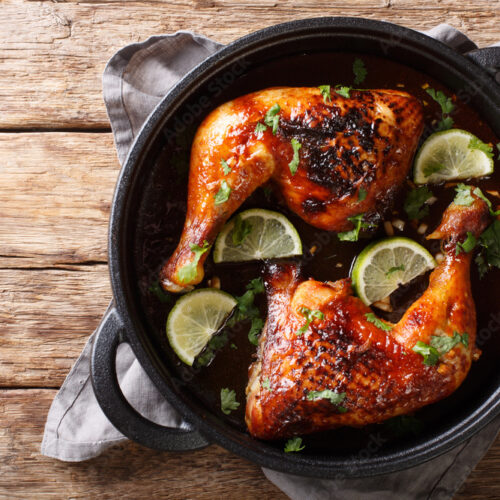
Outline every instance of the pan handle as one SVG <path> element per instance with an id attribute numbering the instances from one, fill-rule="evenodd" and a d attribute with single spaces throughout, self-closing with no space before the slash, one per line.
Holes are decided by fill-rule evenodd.
<path id="1" fill-rule="evenodd" d="M 136 442 L 150 448 L 163 451 L 182 451 L 199 449 L 209 445 L 208 441 L 195 430 L 189 430 L 165 427 L 148 420 L 138 413 L 126 400 L 119 386 L 115 368 L 116 352 L 119 345 L 122 341 L 121 336 L 123 328 L 116 310 L 112 307 L 104 317 L 98 329 L 93 347 L 91 361 L 91 377 L 94 390 L 98 403 L 106 416 L 115 427 L 127 437 Z"/>
<path id="2" fill-rule="evenodd" d="M 474 62 L 488 71 L 497 82 L 500 83 L 500 46 L 496 47 L 489 47 L 472 50 L 466 53 L 465 55 Z"/>

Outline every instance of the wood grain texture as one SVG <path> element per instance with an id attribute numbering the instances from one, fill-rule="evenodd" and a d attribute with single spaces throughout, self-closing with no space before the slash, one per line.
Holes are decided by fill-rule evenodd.
<path id="1" fill-rule="evenodd" d="M 106 264 L 106 233 L 112 189 L 119 169 L 110 133 L 0 133 L 0 318 L 3 328 L 0 337 L 0 387 L 58 387 L 109 303 L 110 293 Z M 98 0 L 56 2 L 48 1 L 2 0 L 0 22 L 0 129 L 110 129 L 101 95 L 101 75 L 107 60 L 121 46 L 158 34 L 188 28 L 225 43 L 257 29 L 287 20 L 328 15 L 357 16 L 387 20 L 417 29 L 427 29 L 441 22 L 449 22 L 483 46 L 499 41 L 500 0 L 274 0 L 167 0 L 134 1 Z M 131 444 L 116 447 L 97 459 L 79 464 L 65 464 L 38 455 L 44 421 L 55 391 L 48 389 L 0 390 L 0 498 L 174 498 L 281 499 L 286 497 L 267 481 L 256 466 L 215 446 L 191 454 L 159 453 Z M 496 442 L 456 496 L 456 500 L 500 499 L 500 440 Z"/>
<path id="2" fill-rule="evenodd" d="M 0 320 L 2 327 L 0 338 L 0 387 L 56 387 L 61 385 L 66 375 L 82 349 L 88 337 L 96 327 L 111 298 L 107 264 L 83 266 L 71 266 L 66 269 L 0 269 Z"/>
<path id="3" fill-rule="evenodd" d="M 56 390 L 0 390 L 0 455 L 2 464 L 0 478 L 0 498 L 19 499 L 57 499 L 61 498 L 84 499 L 135 499 L 144 498 L 212 500 L 218 498 L 239 500 L 256 498 L 281 500 L 287 498 L 264 477 L 259 467 L 216 446 L 189 453 L 161 453 L 146 449 L 129 442 L 112 448 L 98 458 L 83 463 L 64 463 L 39 455 L 45 417 Z"/>
<path id="4" fill-rule="evenodd" d="M 0 239 L 2 246 L 0 253 L 0 267 L 57 266 L 92 261 L 103 262 L 107 261 L 107 229 L 111 200 L 119 168 L 111 134 L 62 133 L 0 133 L 0 149 L 2 157 L 0 164 Z"/>
<path id="5" fill-rule="evenodd" d="M 253 2 L 238 0 L 201 0 L 120 2 L 115 0 L 102 2 L 68 2 L 3 0 L 0 21 L 0 87 L 2 91 L 2 112 L 0 116 L 0 129 L 80 127 L 84 128 L 109 127 L 101 95 L 101 76 L 106 62 L 115 51 L 126 44 L 143 40 L 154 34 L 171 33 L 181 29 L 192 30 L 226 43 L 255 30 L 277 23 L 302 18 L 324 16 L 357 16 L 390 21 L 421 30 L 427 29 L 441 22 L 447 22 L 467 33 L 480 45 L 486 45 L 500 38 L 497 27 L 500 4 L 498 0 L 481 0 L 456 2 L 452 0 L 355 0 L 298 0 L 268 0 Z"/>

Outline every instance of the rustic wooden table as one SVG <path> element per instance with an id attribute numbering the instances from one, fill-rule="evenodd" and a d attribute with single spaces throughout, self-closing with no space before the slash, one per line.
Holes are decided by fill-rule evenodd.
<path id="1" fill-rule="evenodd" d="M 57 390 L 111 298 L 107 272 L 106 233 L 111 196 L 119 167 L 101 95 L 101 75 L 107 60 L 119 47 L 155 34 L 185 29 L 197 31 L 224 43 L 265 26 L 293 19 L 329 15 L 360 16 L 391 21 L 417 29 L 426 29 L 445 21 L 464 31 L 482 47 L 500 39 L 500 1 L 482 0 L 291 0 L 139 0 L 131 2 L 112 0 L 75 2 L 2 0 L 0 11 L 0 242 L 0 280 L 2 332 L 0 336 L 0 494 L 2 498 L 120 498 L 286 498 L 265 478 L 258 467 L 215 446 L 192 453 L 157 453 L 132 444 L 122 445 L 87 463 L 66 464 L 38 455 L 46 413 Z M 468 479 L 456 498 L 500 498 L 500 438 Z"/>

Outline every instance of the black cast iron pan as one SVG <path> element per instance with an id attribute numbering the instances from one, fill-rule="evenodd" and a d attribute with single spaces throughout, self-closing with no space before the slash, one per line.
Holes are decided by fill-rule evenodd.
<path id="1" fill-rule="evenodd" d="M 394 61 L 430 76 L 458 94 L 476 110 L 496 135 L 500 137 L 500 88 L 493 78 L 500 65 L 500 49 L 473 50 L 464 56 L 435 40 L 414 31 L 388 23 L 352 18 L 320 18 L 292 22 L 268 28 L 237 40 L 202 63 L 179 82 L 150 115 L 136 140 L 122 169 L 113 200 L 109 233 L 109 266 L 115 303 L 103 320 L 94 343 L 92 362 L 92 380 L 98 401 L 110 421 L 128 437 L 146 446 L 161 450 L 190 450 L 216 443 L 265 467 L 300 475 L 331 478 L 368 476 L 396 471 L 416 465 L 444 453 L 471 436 L 500 413 L 500 376 L 496 370 L 496 356 L 487 357 L 462 393 L 433 410 L 424 433 L 387 442 L 365 433 L 363 438 L 350 429 L 325 439 L 326 447 L 312 445 L 300 454 L 284 454 L 282 443 L 268 443 L 252 439 L 242 426 L 223 417 L 206 404 L 195 379 L 181 367 L 166 345 L 164 332 L 154 326 L 160 323 L 143 299 L 144 281 L 155 274 L 175 244 L 184 218 L 183 206 L 170 203 L 178 190 L 185 199 L 185 174 L 177 170 L 175 163 L 166 161 L 169 156 L 169 144 L 177 144 L 186 131 L 196 127 L 207 113 L 219 104 L 244 93 L 275 85 L 316 85 L 331 81 L 333 70 L 326 65 L 309 63 L 322 60 L 318 54 L 353 53 Z M 118 386 L 115 368 L 116 349 L 121 342 L 129 343 L 141 364 L 159 390 L 193 428 L 189 430 L 168 429 L 147 421 L 126 402 Z M 163 225 L 155 239 L 148 238 L 147 232 Z M 170 223 L 161 222 L 162 212 L 168 212 Z M 498 345 L 486 343 L 482 350 L 498 349 Z"/>

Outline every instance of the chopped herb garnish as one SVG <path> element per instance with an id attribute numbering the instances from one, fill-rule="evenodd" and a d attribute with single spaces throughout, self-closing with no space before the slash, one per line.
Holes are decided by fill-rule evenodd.
<path id="1" fill-rule="evenodd" d="M 209 365 L 215 358 L 217 352 L 225 346 L 229 340 L 228 333 L 225 329 L 220 332 L 217 332 L 208 342 L 205 347 L 201 352 L 195 359 L 195 367 L 204 367 Z"/>
<path id="2" fill-rule="evenodd" d="M 323 98 L 324 103 L 331 102 L 331 86 L 329 85 L 321 85 L 318 87 L 320 91 Z"/>
<path id="3" fill-rule="evenodd" d="M 243 220 L 240 214 L 235 217 L 233 230 L 232 235 L 232 242 L 234 246 L 240 246 L 248 235 L 252 232 L 252 227 L 251 223 L 247 220 Z"/>
<path id="4" fill-rule="evenodd" d="M 232 411 L 237 409 L 241 405 L 236 400 L 236 395 L 235 391 L 227 388 L 223 388 L 220 393 L 221 403 L 221 410 L 224 414 L 229 415 Z"/>
<path id="5" fill-rule="evenodd" d="M 456 331 L 454 331 L 453 336 L 431 336 L 430 345 L 438 351 L 439 355 L 445 354 L 455 347 L 457 344 L 462 343 L 467 348 L 469 344 L 469 335 L 466 333 L 460 334 Z"/>
<path id="6" fill-rule="evenodd" d="M 438 172 L 444 169 L 444 166 L 440 164 L 434 163 L 436 164 L 429 163 L 431 164 L 426 165 L 424 169 L 423 168 L 423 173 L 425 177 L 429 177 L 433 174 Z"/>
<path id="7" fill-rule="evenodd" d="M 228 175 L 231 171 L 231 167 L 228 164 L 226 160 L 222 159 L 221 160 L 220 162 L 223 169 L 224 175 Z"/>
<path id="8" fill-rule="evenodd" d="M 478 245 L 480 249 L 480 253 L 476 257 L 475 261 L 478 266 L 481 278 L 492 267 L 500 268 L 500 221 L 497 219 L 482 233 L 478 240 Z"/>
<path id="9" fill-rule="evenodd" d="M 294 138 L 291 139 L 291 143 L 293 150 L 293 157 L 288 166 L 292 175 L 294 175 L 297 171 L 299 164 L 300 158 L 299 151 L 302 147 L 301 143 Z"/>
<path id="10" fill-rule="evenodd" d="M 157 279 L 149 288 L 149 291 L 154 294 L 161 303 L 167 303 L 171 301 L 172 300 L 172 296 L 163 290 Z"/>
<path id="11" fill-rule="evenodd" d="M 420 219 L 428 215 L 429 211 L 429 207 L 424 203 L 434 195 L 426 186 L 421 186 L 411 190 L 408 194 L 404 203 L 404 208 L 410 220 Z"/>
<path id="12" fill-rule="evenodd" d="M 373 313 L 366 313 L 365 316 L 367 320 L 368 321 L 373 324 L 378 328 L 384 331 L 388 331 L 392 330 L 393 326 L 390 325 L 381 320 Z"/>
<path id="13" fill-rule="evenodd" d="M 432 88 L 427 88 L 426 91 L 431 97 L 435 101 L 440 105 L 441 109 L 442 116 L 441 120 L 438 124 L 436 131 L 447 130 L 453 126 L 454 122 L 452 118 L 448 115 L 454 110 L 454 105 L 451 98 L 446 96 L 442 91 L 437 91 Z"/>
<path id="14" fill-rule="evenodd" d="M 321 311 L 317 310 L 311 310 L 306 307 L 301 307 L 299 312 L 306 318 L 306 322 L 300 329 L 296 331 L 296 335 L 299 336 L 303 335 L 308 329 L 311 323 L 314 319 L 318 319 L 322 320 L 324 319 L 324 315 Z"/>
<path id="15" fill-rule="evenodd" d="M 335 92 L 340 95 L 346 98 L 350 98 L 350 92 L 352 89 L 351 87 L 338 85 L 338 86 L 335 87 Z"/>
<path id="16" fill-rule="evenodd" d="M 474 201 L 474 199 L 471 194 L 471 186 L 466 185 L 461 183 L 455 187 L 456 195 L 453 201 L 456 205 L 466 206 L 470 206 Z"/>
<path id="17" fill-rule="evenodd" d="M 436 348 L 425 343 L 421 341 L 418 341 L 412 350 L 416 353 L 423 356 L 423 362 L 425 365 L 432 366 L 436 365 L 439 359 L 439 352 Z"/>
<path id="18" fill-rule="evenodd" d="M 488 157 L 489 158 L 493 158 L 493 148 L 490 144 L 485 143 L 478 138 L 474 136 L 472 136 L 468 145 L 468 149 L 474 150 L 476 149 L 481 151 L 485 153 Z"/>
<path id="19" fill-rule="evenodd" d="M 251 326 L 248 335 L 249 341 L 254 345 L 258 345 L 258 336 L 262 329 L 264 322 L 260 316 L 260 311 L 254 303 L 254 300 L 256 295 L 264 292 L 264 285 L 261 278 L 257 278 L 250 281 L 246 288 L 248 290 L 241 296 L 235 297 L 237 304 L 235 313 L 231 319 L 230 324 L 233 325 L 239 321 L 250 320 L 251 322 Z"/>
<path id="20" fill-rule="evenodd" d="M 497 160 L 500 160 L 500 142 L 496 144 L 497 149 L 499 153 L 499 157 L 498 155 Z"/>
<path id="21" fill-rule="evenodd" d="M 189 263 L 185 264 L 178 272 L 178 278 L 181 283 L 189 283 L 195 279 L 197 274 L 197 269 L 198 263 L 202 255 L 208 251 L 211 245 L 205 240 L 202 247 L 196 244 L 189 244 L 190 248 L 194 255 L 193 260 Z"/>
<path id="22" fill-rule="evenodd" d="M 304 449 L 305 447 L 302 443 L 302 438 L 298 437 L 296 437 L 288 440 L 285 445 L 284 450 L 286 453 L 293 452 L 298 452 Z"/>
<path id="23" fill-rule="evenodd" d="M 401 271 L 405 271 L 405 266 L 403 265 L 399 265 L 401 266 L 394 266 L 389 269 L 385 274 L 386 277 L 390 277 L 394 272 Z"/>
<path id="24" fill-rule="evenodd" d="M 460 255 L 461 251 L 468 253 L 472 251 L 475 247 L 477 243 L 477 240 L 473 234 L 469 231 L 468 230 L 467 235 L 467 236 L 463 243 L 457 242 L 456 249 L 456 255 Z"/>
<path id="25" fill-rule="evenodd" d="M 268 126 L 272 128 L 272 131 L 273 135 L 276 135 L 279 123 L 279 113 L 281 109 L 279 105 L 278 104 L 274 104 L 267 112 L 264 119 L 264 123 Z"/>
<path id="26" fill-rule="evenodd" d="M 370 229 L 376 226 L 376 225 L 372 223 L 368 223 L 363 221 L 364 214 L 359 214 L 352 217 L 348 217 L 348 220 L 354 225 L 354 229 L 349 231 L 341 232 L 337 234 L 339 240 L 344 241 L 357 241 L 359 237 L 360 229 Z"/>
<path id="27" fill-rule="evenodd" d="M 365 79 L 367 74 L 367 71 L 364 63 L 360 58 L 356 58 L 354 61 L 353 66 L 353 72 L 355 76 L 354 80 L 354 84 L 358 85 L 362 83 Z"/>
<path id="28" fill-rule="evenodd" d="M 237 345 L 233 343 L 231 343 L 230 346 L 231 349 L 236 350 L 238 349 Z"/>
<path id="29" fill-rule="evenodd" d="M 345 392 L 341 393 L 337 393 L 329 389 L 321 391 L 310 391 L 307 395 L 307 399 L 313 401 L 321 399 L 326 399 L 330 401 L 334 405 L 338 405 L 343 402 L 346 396 Z"/>
<path id="30" fill-rule="evenodd" d="M 227 181 L 223 180 L 221 183 L 219 190 L 214 196 L 215 200 L 215 205 L 218 205 L 227 202 L 230 196 L 231 191 L 232 191 Z"/>
<path id="31" fill-rule="evenodd" d="M 389 432 L 397 437 L 400 437 L 411 433 L 415 435 L 419 434 L 422 430 L 424 426 L 423 422 L 417 418 L 411 415 L 399 415 L 388 420 L 384 422 L 384 426 Z"/>
<path id="32" fill-rule="evenodd" d="M 482 200 L 488 205 L 489 211 L 492 216 L 496 216 L 500 215 L 500 211 L 495 211 L 493 210 L 491 201 L 485 196 L 479 187 L 475 187 L 467 185 L 461 183 L 457 185 L 455 189 L 457 193 L 453 202 L 458 205 L 469 206 L 474 202 L 474 197 L 471 195 L 473 194 Z"/>
<path id="33" fill-rule="evenodd" d="M 266 390 L 272 391 L 270 384 L 270 379 L 268 378 L 264 378 L 266 379 L 263 379 L 261 384 L 263 388 L 268 389 Z"/>
<path id="34" fill-rule="evenodd" d="M 358 193 L 358 203 L 361 202 L 366 199 L 367 193 L 366 189 L 365 189 L 362 187 L 360 187 Z"/>
<path id="35" fill-rule="evenodd" d="M 255 134 L 259 135 L 260 134 L 264 132 L 267 128 L 267 127 L 264 123 L 258 122 L 255 127 Z"/>

